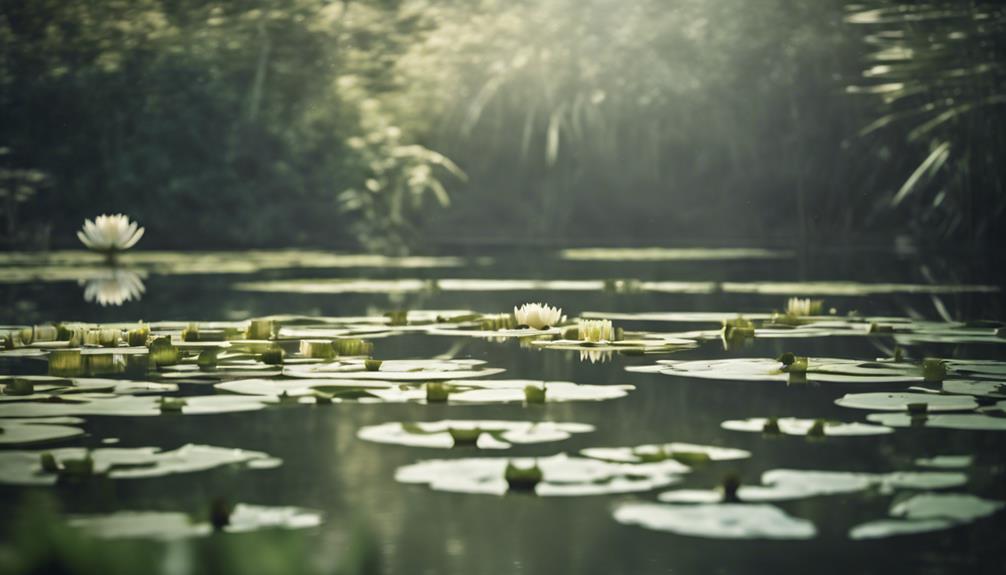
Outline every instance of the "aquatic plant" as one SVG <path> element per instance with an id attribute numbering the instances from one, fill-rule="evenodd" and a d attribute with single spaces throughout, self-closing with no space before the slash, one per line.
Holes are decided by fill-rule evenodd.
<path id="1" fill-rule="evenodd" d="M 923 377 L 926 382 L 942 382 L 947 374 L 947 368 L 946 363 L 944 360 L 937 358 L 925 358 L 922 365 L 923 371 Z"/>
<path id="2" fill-rule="evenodd" d="M 77 236 L 84 245 L 92 250 L 110 255 L 133 247 L 144 234 L 144 228 L 139 227 L 137 223 L 130 221 L 128 217 L 122 214 L 109 215 L 105 214 L 95 217 L 94 221 L 86 220 L 81 230 L 77 232 Z"/>
<path id="3" fill-rule="evenodd" d="M 519 307 L 514 307 L 514 315 L 518 325 L 525 326 L 536 329 L 544 329 L 555 326 L 562 322 L 564 319 L 561 308 L 551 307 L 546 304 L 538 303 L 527 303 Z"/>
<path id="4" fill-rule="evenodd" d="M 530 467 L 519 467 L 512 462 L 508 462 L 504 472 L 504 477 L 511 491 L 533 491 L 537 485 L 543 480 L 543 473 L 540 467 L 535 463 Z"/>
<path id="5" fill-rule="evenodd" d="M 126 338 L 129 346 L 145 346 L 150 335 L 150 327 L 141 321 L 137 327 L 128 331 Z"/>
<path id="6" fill-rule="evenodd" d="M 330 340 L 316 340 L 302 339 L 299 345 L 299 354 L 307 358 L 330 359 L 335 356 L 335 350 Z"/>
<path id="7" fill-rule="evenodd" d="M 812 300 L 809 298 L 802 298 L 792 297 L 788 299 L 785 314 L 791 318 L 797 318 L 809 316 L 820 315 L 823 304 L 822 300 Z"/>
<path id="8" fill-rule="evenodd" d="M 609 342 L 617 340 L 616 334 L 611 321 L 604 319 L 593 320 L 589 319 L 580 319 L 578 322 L 578 339 L 588 342 Z"/>
<path id="9" fill-rule="evenodd" d="M 364 361 L 365 370 L 370 371 L 379 371 L 383 362 L 382 360 L 371 358 L 369 358 Z"/>
<path id="10" fill-rule="evenodd" d="M 546 397 L 546 385 L 543 383 L 542 385 L 528 384 L 523 389 L 526 403 L 531 404 L 541 404 L 545 403 Z"/>
<path id="11" fill-rule="evenodd" d="M 452 390 L 451 386 L 447 384 L 439 382 L 430 382 L 425 384 L 426 398 L 427 402 L 432 403 L 445 403 L 448 399 Z"/>

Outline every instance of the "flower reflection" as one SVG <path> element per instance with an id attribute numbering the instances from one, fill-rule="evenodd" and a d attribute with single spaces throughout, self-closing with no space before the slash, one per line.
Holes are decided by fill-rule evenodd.
<path id="1" fill-rule="evenodd" d="M 145 287 L 140 273 L 129 269 L 117 267 L 108 267 L 100 270 L 90 277 L 80 280 L 79 284 L 84 286 L 84 298 L 86 302 L 93 302 L 105 306 L 119 306 L 128 301 L 139 300 L 145 291 Z"/>
<path id="2" fill-rule="evenodd" d="M 588 361 L 593 364 L 600 363 L 604 363 L 610 360 L 613 356 L 613 352 L 610 350 L 586 349 L 584 350 L 580 350 L 580 361 Z"/>

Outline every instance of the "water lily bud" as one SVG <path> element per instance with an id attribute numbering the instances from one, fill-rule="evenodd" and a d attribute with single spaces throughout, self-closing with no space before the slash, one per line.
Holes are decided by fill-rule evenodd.
<path id="1" fill-rule="evenodd" d="M 946 364 L 944 360 L 937 358 L 925 358 L 923 361 L 923 376 L 925 381 L 930 382 L 942 382 L 947 375 Z"/>
<path id="2" fill-rule="evenodd" d="M 461 428 L 448 428 L 448 431 L 452 438 L 455 447 L 462 446 L 472 446 L 477 444 L 478 438 L 482 435 L 482 430 L 476 427 L 467 429 Z"/>
<path id="3" fill-rule="evenodd" d="M 216 369 L 219 355 L 220 353 L 220 348 L 207 348 L 200 352 L 196 362 L 200 370 L 205 371 L 210 371 Z"/>
<path id="4" fill-rule="evenodd" d="M 44 473 L 58 473 L 59 469 L 59 466 L 53 454 L 49 452 L 40 453 L 40 466 Z"/>
<path id="5" fill-rule="evenodd" d="M 383 362 L 377 359 L 370 358 L 365 360 L 364 364 L 367 371 L 379 371 L 380 368 Z"/>
<path id="6" fill-rule="evenodd" d="M 260 340 L 265 340 L 273 338 L 274 328 L 274 323 L 272 320 L 264 319 L 252 319 L 246 331 L 246 335 L 247 339 Z"/>
<path id="7" fill-rule="evenodd" d="M 436 382 L 432 382 L 425 384 L 426 396 L 427 403 L 443 403 L 447 401 L 451 392 L 451 387 L 447 384 Z"/>
<path id="8" fill-rule="evenodd" d="M 808 430 L 806 434 L 809 437 L 825 437 L 825 428 L 826 422 L 822 419 L 816 419 Z"/>
<path id="9" fill-rule="evenodd" d="M 384 316 L 389 318 L 389 326 L 404 326 L 408 324 L 407 315 L 408 317 L 408 310 L 398 310 L 385 313 Z"/>
<path id="10" fill-rule="evenodd" d="M 305 339 L 300 341 L 299 350 L 300 355 L 308 358 L 327 359 L 332 359 L 335 355 L 335 351 L 331 340 L 309 340 Z"/>
<path id="11" fill-rule="evenodd" d="M 536 463 L 528 468 L 522 468 L 518 467 L 511 462 L 508 462 L 504 475 L 510 490 L 515 491 L 533 492 L 537 484 L 543 480 L 543 473 Z"/>
<path id="12" fill-rule="evenodd" d="M 268 365 L 280 365 L 284 362 L 285 356 L 285 350 L 278 346 L 275 346 L 262 352 L 259 357 L 260 361 Z"/>
<path id="13" fill-rule="evenodd" d="M 199 333 L 199 328 L 198 324 L 194 323 L 189 323 L 186 328 L 182 329 L 181 336 L 182 341 L 189 342 L 194 342 L 200 340 Z"/>
<path id="14" fill-rule="evenodd" d="M 140 322 L 139 326 L 127 332 L 127 342 L 129 346 L 137 347 L 140 346 L 146 346 L 148 340 L 150 335 L 150 330 L 149 326 Z"/>
<path id="15" fill-rule="evenodd" d="M 169 365 L 175 365 L 180 359 L 180 352 L 178 348 L 172 344 L 169 336 L 161 336 L 154 339 L 148 345 L 150 361 L 156 366 Z"/>
<path id="16" fill-rule="evenodd" d="M 162 397 L 159 404 L 160 410 L 163 413 L 181 413 L 183 409 L 187 404 L 186 400 L 182 398 L 166 397 Z"/>
<path id="17" fill-rule="evenodd" d="M 544 384 L 540 386 L 529 384 L 524 387 L 525 402 L 529 404 L 544 404 L 546 399 L 546 387 Z"/>
<path id="18" fill-rule="evenodd" d="M 773 417 L 766 420 L 763 426 L 762 433 L 770 435 L 777 435 L 781 433 L 781 431 L 778 423 L 778 419 Z"/>

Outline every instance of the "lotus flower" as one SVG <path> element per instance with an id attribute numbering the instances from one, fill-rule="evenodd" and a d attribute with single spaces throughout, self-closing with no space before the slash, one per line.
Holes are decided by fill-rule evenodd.
<path id="1" fill-rule="evenodd" d="M 94 221 L 86 220 L 81 231 L 77 231 L 77 236 L 83 244 L 91 250 L 108 253 L 113 253 L 131 248 L 143 236 L 144 228 L 138 227 L 137 223 L 130 221 L 128 217 L 122 214 L 106 215 L 97 216 Z"/>
<path id="2" fill-rule="evenodd" d="M 514 307 L 514 314 L 518 325 L 525 325 L 531 328 L 538 329 L 545 329 L 557 325 L 564 319 L 561 309 L 538 303 L 527 303 L 519 307 Z"/>
<path id="3" fill-rule="evenodd" d="M 582 319 L 578 321 L 579 340 L 591 342 L 612 341 L 616 340 L 614 329 L 611 321 L 603 319 L 596 320 Z"/>
<path id="4" fill-rule="evenodd" d="M 81 282 L 84 286 L 84 299 L 88 302 L 95 302 L 103 306 L 119 306 L 128 301 L 139 300 L 145 290 L 142 279 L 138 273 L 127 269 L 117 268 L 109 268 L 99 274 Z"/>
<path id="5" fill-rule="evenodd" d="M 787 304 L 786 315 L 793 317 L 799 317 L 810 316 L 819 314 L 823 303 L 821 300 L 812 300 L 808 298 L 799 298 L 793 297 L 788 300 Z"/>

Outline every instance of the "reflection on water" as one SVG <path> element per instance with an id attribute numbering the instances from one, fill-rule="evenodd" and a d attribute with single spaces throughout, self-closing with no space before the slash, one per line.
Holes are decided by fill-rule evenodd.
<path id="1" fill-rule="evenodd" d="M 84 286 L 84 301 L 91 303 L 96 303 L 102 306 L 119 306 L 128 301 L 139 301 L 144 293 L 145 289 L 143 278 L 139 272 L 126 268 L 115 266 L 110 266 L 103 269 L 95 270 L 90 277 L 79 280 L 79 284 Z"/>

